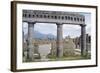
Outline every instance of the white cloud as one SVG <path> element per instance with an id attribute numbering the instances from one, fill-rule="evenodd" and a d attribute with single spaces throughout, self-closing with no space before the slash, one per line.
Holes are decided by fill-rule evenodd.
<path id="1" fill-rule="evenodd" d="M 66 36 L 77 37 L 75 36 L 80 36 L 80 30 L 81 30 L 80 26 L 76 25 L 72 25 L 68 24 L 70 25 L 65 24 L 64 26 L 63 24 L 63 36 L 65 39 Z"/>
<path id="2" fill-rule="evenodd" d="M 50 33 L 54 35 L 56 35 L 56 31 L 57 33 L 56 29 L 57 30 L 56 24 L 52 24 L 48 23 L 50 24 L 46 23 L 36 23 L 35 26 L 34 30 L 41 32 L 45 34 L 49 34 Z"/>

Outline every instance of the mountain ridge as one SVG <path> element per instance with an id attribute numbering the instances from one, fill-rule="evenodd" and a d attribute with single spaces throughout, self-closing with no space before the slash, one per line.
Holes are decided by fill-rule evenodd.
<path id="1" fill-rule="evenodd" d="M 56 39 L 56 36 L 50 33 L 46 34 L 42 33 L 38 31 L 34 31 L 33 36 L 32 34 L 33 38 L 38 39 Z M 28 36 L 27 32 L 24 36 L 24 37 L 26 40 Z"/>

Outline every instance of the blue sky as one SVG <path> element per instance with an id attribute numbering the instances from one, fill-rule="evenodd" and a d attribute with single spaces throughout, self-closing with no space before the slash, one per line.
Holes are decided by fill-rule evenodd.
<path id="1" fill-rule="evenodd" d="M 50 34 L 48 33 L 55 35 L 56 37 L 57 33 L 57 30 L 56 32 L 57 28 L 56 24 L 50 23 L 36 23 L 34 27 L 34 30 L 38 31 L 44 34 Z M 69 36 L 74 37 L 80 36 L 81 32 L 80 31 L 81 29 L 79 25 L 75 25 L 65 24 L 63 26 L 63 37 Z M 89 13 L 79 13 L 85 16 L 86 29 L 86 33 L 87 33 L 91 35 L 91 14 Z M 25 35 L 27 33 L 27 29 L 28 25 L 27 23 L 23 23 L 23 27 Z"/>

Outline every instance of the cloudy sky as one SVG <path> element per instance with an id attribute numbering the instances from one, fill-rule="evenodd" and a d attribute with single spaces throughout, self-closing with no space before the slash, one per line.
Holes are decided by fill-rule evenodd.
<path id="1" fill-rule="evenodd" d="M 34 30 L 38 31 L 44 34 L 50 34 L 48 33 L 55 35 L 56 37 L 57 33 L 57 28 L 56 24 L 46 23 L 36 23 L 34 27 Z M 75 37 L 80 36 L 81 32 L 80 33 L 81 27 L 79 25 L 75 25 L 65 24 L 63 26 L 63 37 L 68 36 Z M 86 29 L 86 33 L 90 34 L 91 32 L 91 14 L 89 13 L 79 13 L 85 16 Z M 25 35 L 27 33 L 28 25 L 27 23 L 23 23 L 23 28 Z"/>

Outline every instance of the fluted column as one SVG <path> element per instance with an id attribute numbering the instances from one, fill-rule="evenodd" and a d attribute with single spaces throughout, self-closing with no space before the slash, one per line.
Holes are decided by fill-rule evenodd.
<path id="1" fill-rule="evenodd" d="M 81 25 L 81 55 L 84 56 L 86 52 L 86 25 L 82 24 Z"/>
<path id="2" fill-rule="evenodd" d="M 34 42 L 33 38 L 34 30 L 34 24 L 36 24 L 32 22 L 28 22 L 28 43 L 27 41 L 28 45 L 28 59 L 31 61 L 35 60 L 34 59 L 34 46 L 33 42 Z"/>
<path id="3" fill-rule="evenodd" d="M 57 23 L 57 57 L 62 57 L 63 55 L 63 38 L 62 27 L 63 25 L 59 23 Z"/>

